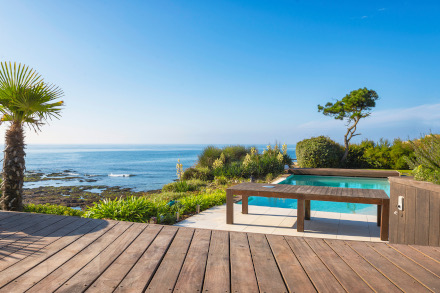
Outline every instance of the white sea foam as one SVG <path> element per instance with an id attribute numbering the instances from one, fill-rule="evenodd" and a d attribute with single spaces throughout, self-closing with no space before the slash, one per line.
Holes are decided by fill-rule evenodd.
<path id="1" fill-rule="evenodd" d="M 130 177 L 135 175 L 129 174 L 114 174 L 112 173 L 107 176 L 112 177 Z"/>

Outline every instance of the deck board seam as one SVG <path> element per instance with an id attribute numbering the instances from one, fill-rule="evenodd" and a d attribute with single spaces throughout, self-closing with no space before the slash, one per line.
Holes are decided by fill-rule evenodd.
<path id="1" fill-rule="evenodd" d="M 1 270 L 0 269 L 0 273 L 9 268 L 20 263 L 20 262 L 24 261 L 30 257 L 31 257 L 43 249 L 61 239 L 63 238 L 61 237 L 65 237 L 65 235 L 59 237 L 53 241 L 42 247 L 36 251 L 29 255 L 12 264 L 5 268 Z M 90 219 L 82 225 L 74 229 L 67 233 L 65 234 L 67 235 L 72 232 L 84 226 L 92 221 L 91 219 Z M 32 269 L 36 266 L 43 262 L 47 259 L 49 258 L 60 251 L 61 249 L 52 254 L 52 255 L 48 257 L 44 260 L 37 264 L 36 265 L 25 272 L 23 274 Z M 64 247 L 64 248 L 73 243 L 77 240 L 84 236 L 84 235 L 80 237 L 76 239 L 75 239 Z M 96 226 L 90 229 L 91 230 L 97 227 Z M 59 230 L 59 229 L 55 231 L 53 232 L 55 232 Z M 62 229 L 63 227 L 59 228 Z M 17 279 L 19 277 L 18 275 Z"/>
<path id="2" fill-rule="evenodd" d="M 286 281 L 284 274 L 283 274 L 279 264 L 278 263 L 277 259 L 274 253 L 272 246 L 271 247 L 270 242 L 267 238 L 267 235 L 265 234 L 263 234 L 265 239 L 268 244 L 270 250 L 281 277 L 284 283 L 285 287 L 290 292 L 288 284 Z"/>
<path id="3" fill-rule="evenodd" d="M 406 291 L 402 288 L 395 282 L 390 278 L 381 270 L 372 263 L 365 257 L 364 257 L 354 248 L 347 242 L 346 242 L 348 246 L 352 249 L 361 257 L 373 267 L 387 279 L 403 292 L 405 292 Z M 389 260 L 387 259 L 386 259 L 387 261 Z"/>
<path id="4" fill-rule="evenodd" d="M 145 230 L 149 225 L 147 224 L 137 236 L 133 238 L 133 239 L 126 247 L 126 248 L 113 258 L 113 259 L 103 271 L 99 274 L 92 280 L 89 283 L 87 287 L 84 287 L 84 291 L 86 291 L 103 273 L 117 260 L 128 248 Z M 86 264 L 86 265 L 71 276 L 62 284 L 54 291 L 56 291 L 60 288 L 77 274 L 91 262 L 100 255 L 105 250 L 119 238 L 126 232 L 124 230 L 124 233 L 122 233 L 117 237 L 106 247 Z M 127 227 L 127 229 L 133 227 L 134 224 L 130 225 L 132 226 Z"/>
<path id="5" fill-rule="evenodd" d="M 408 272 L 402 267 L 397 264 L 390 258 L 383 254 L 378 250 L 374 247 L 369 244 L 367 244 L 367 245 L 379 254 L 390 262 L 395 266 L 412 278 L 415 280 L 430 291 L 433 292 L 434 292 L 433 290 L 423 283 L 418 279 L 414 276 L 412 275 Z M 415 262 L 411 259 L 407 258 L 410 262 L 414 263 L 423 269 L 425 269 L 421 266 L 416 262 Z M 428 271 L 426 271 L 430 273 L 432 272 Z M 435 273 L 434 275 L 436 276 Z"/>
<path id="6" fill-rule="evenodd" d="M 297 260 L 303 270 L 313 286 L 315 288 L 316 292 L 320 292 L 319 291 L 316 285 L 311 277 L 307 271 L 304 267 L 302 263 L 295 252 L 293 248 L 287 239 L 285 237 L 287 236 L 283 236 L 284 239 L 288 245 L 288 246 Z"/>
<path id="7" fill-rule="evenodd" d="M 304 237 L 304 241 L 313 252 L 320 260 L 327 269 L 333 276 L 341 286 L 346 292 L 350 292 L 349 291 L 342 283 L 337 277 L 335 274 L 326 263 L 322 258 L 311 246 L 305 238 Z"/>
<path id="8" fill-rule="evenodd" d="M 95 239 L 80 250 L 78 251 L 67 260 L 59 266 L 53 270 L 52 271 L 37 282 L 36 282 L 30 287 L 26 290 L 29 290 L 42 281 L 46 278 L 55 273 L 64 265 L 75 257 L 83 251 L 89 247 L 99 239 L 105 235 L 114 228 L 117 224 L 116 224 L 108 230 L 106 232 Z M 85 267 L 88 263 L 94 259 L 93 257 L 89 262 L 88 262 L 70 277 L 69 279 L 75 275 Z M 112 241 L 111 241 L 109 245 L 119 238 L 123 233 L 121 233 Z M 61 285 L 54 290 L 55 291 L 59 289 L 66 281 L 64 281 Z M 105 248 L 100 251 L 97 255 L 99 255 L 108 245 Z M 126 228 L 132 227 L 130 226 Z M 60 249 L 58 252 L 61 251 Z"/>
<path id="9" fill-rule="evenodd" d="M 337 254 L 339 258 L 347 264 L 353 271 L 354 272 L 359 276 L 359 278 L 363 280 L 367 285 L 369 287 L 374 291 L 376 292 L 376 291 L 360 274 L 348 263 L 350 262 L 345 261 L 345 259 L 339 254 L 337 252 L 327 241 L 327 239 L 323 239 L 326 244 Z M 373 268 L 377 270 L 374 266 L 372 266 Z M 357 254 L 356 250 L 355 253 Z M 349 247 L 351 248 L 350 245 Z M 381 274 L 379 271 L 378 272 Z M 345 244 L 345 241 L 344 242 Z"/>
<path id="10" fill-rule="evenodd" d="M 260 287 L 260 283 L 259 285 L 258 278 L 256 272 L 255 265 L 252 253 L 252 248 L 251 248 L 248 236 L 248 233 L 245 233 L 246 237 L 247 245 L 249 250 L 250 256 L 252 263 L 253 270 L 255 277 L 255 279 L 257 283 L 257 287 L 259 291 L 260 292 L 261 292 Z"/>
<path id="11" fill-rule="evenodd" d="M 118 284 L 115 285 L 114 291 L 117 289 L 124 280 L 127 275 L 129 274 L 139 261 L 148 249 L 152 244 L 163 229 L 164 228 L 163 225 L 159 231 L 158 231 L 154 237 L 147 246 L 144 250 L 139 256 L 139 258 L 135 261 L 131 267 L 121 279 Z M 94 282 L 90 284 L 93 285 L 93 284 L 99 277 L 94 280 Z M 174 235 L 171 241 L 171 243 L 175 236 L 176 235 Z M 151 275 L 153 276 L 155 272 L 154 270 L 154 273 Z M 118 258 L 115 258 L 115 262 L 116 260 Z M 145 286 L 144 291 L 146 288 Z M 160 260 L 159 264 L 161 262 Z M 106 271 L 108 269 L 107 267 Z M 103 273 L 105 272 L 104 270 Z M 128 250 L 128 247 L 127 248 Z"/>

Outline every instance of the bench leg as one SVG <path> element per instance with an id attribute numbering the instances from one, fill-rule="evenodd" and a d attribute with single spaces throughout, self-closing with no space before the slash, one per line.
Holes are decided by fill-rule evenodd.
<path id="1" fill-rule="evenodd" d="M 381 209 L 381 220 L 380 237 L 382 241 L 388 241 L 389 237 L 389 215 L 390 207 L 389 198 L 388 200 L 384 200 Z"/>
<path id="2" fill-rule="evenodd" d="M 310 200 L 305 200 L 305 220 L 310 220 L 311 214 L 311 205 Z"/>
<path id="3" fill-rule="evenodd" d="M 381 224 L 381 216 L 382 218 L 381 211 L 381 207 L 382 207 L 381 205 L 377 205 L 377 226 L 380 226 Z"/>
<path id="4" fill-rule="evenodd" d="M 233 195 L 232 191 L 228 190 L 226 192 L 226 223 L 229 224 L 233 224 Z"/>
<path id="5" fill-rule="evenodd" d="M 304 227 L 305 209 L 305 203 L 304 199 L 298 199 L 297 216 L 297 231 L 300 232 L 304 232 Z"/>
<path id="6" fill-rule="evenodd" d="M 248 196 L 242 196 L 242 214 L 248 214 Z"/>

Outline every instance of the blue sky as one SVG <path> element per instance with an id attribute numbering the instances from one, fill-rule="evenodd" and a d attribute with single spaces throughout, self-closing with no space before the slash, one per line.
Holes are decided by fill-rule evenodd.
<path id="1" fill-rule="evenodd" d="M 359 124 L 360 139 L 400 138 L 416 137 L 429 131 L 440 132 L 440 20 L 440 3 L 424 1 L 118 1 L 18 1 L 0 0 L 2 15 L 0 19 L 0 60 L 21 62 L 35 68 L 49 81 L 64 89 L 66 106 L 61 120 L 53 121 L 37 135 L 28 130 L 27 143 L 133 143 L 138 144 L 161 143 L 234 143 L 255 144 L 279 141 L 291 144 L 309 136 L 326 135 L 341 142 L 345 124 L 317 112 L 317 105 L 342 97 L 352 90 L 365 87 L 376 90 L 380 97 L 372 116 Z"/>

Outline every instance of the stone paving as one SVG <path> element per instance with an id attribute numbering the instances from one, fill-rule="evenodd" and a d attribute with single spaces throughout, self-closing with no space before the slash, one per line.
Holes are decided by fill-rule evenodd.
<path id="1" fill-rule="evenodd" d="M 295 236 L 314 237 L 333 239 L 368 241 L 380 242 L 380 228 L 376 223 L 376 216 L 368 215 L 311 211 L 311 220 L 305 220 L 305 232 L 297 232 L 296 227 L 297 213 L 296 209 L 279 208 L 249 205 L 249 214 L 241 214 L 241 204 L 235 204 L 234 209 L 234 224 L 226 224 L 226 205 L 214 207 L 184 220 L 176 224 L 177 226 L 197 228 L 202 228 L 218 230 L 236 231 Z"/>

